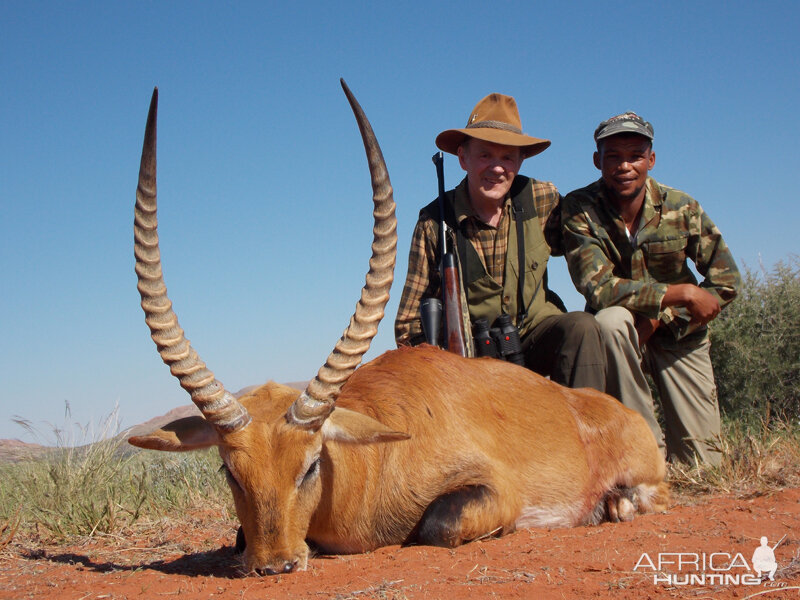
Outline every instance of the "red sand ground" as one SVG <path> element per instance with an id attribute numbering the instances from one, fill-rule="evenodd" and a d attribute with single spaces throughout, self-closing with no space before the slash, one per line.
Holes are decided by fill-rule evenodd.
<path id="1" fill-rule="evenodd" d="M 0 554 L 0 599 L 51 598 L 88 599 L 178 598 L 182 600 L 226 598 L 246 600 L 314 598 L 357 599 L 520 598 L 565 599 L 580 598 L 765 598 L 800 598 L 800 488 L 754 497 L 702 497 L 696 505 L 676 504 L 665 514 L 640 516 L 633 522 L 572 529 L 524 530 L 502 538 L 475 542 L 453 550 L 425 547 L 388 547 L 363 555 L 314 557 L 305 572 L 260 578 L 239 576 L 232 550 L 236 524 L 206 513 L 188 514 L 182 523 L 158 523 L 146 529 L 140 527 L 120 536 L 95 537 L 73 545 L 43 545 L 15 538 Z M 633 570 L 645 552 L 654 563 L 667 552 L 715 555 L 715 566 L 724 568 L 739 552 L 748 565 L 761 536 L 767 536 L 771 545 L 786 535 L 774 553 L 779 567 L 774 583 L 751 586 L 714 583 L 679 585 L 653 582 L 654 571 L 643 567 Z M 753 573 L 734 566 L 727 574 Z M 694 567 L 684 567 L 680 574 L 696 573 Z M 664 569 L 676 574 L 675 564 Z"/>

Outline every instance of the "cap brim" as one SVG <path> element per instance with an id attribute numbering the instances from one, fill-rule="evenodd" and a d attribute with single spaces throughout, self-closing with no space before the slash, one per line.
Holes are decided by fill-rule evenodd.
<path id="1" fill-rule="evenodd" d="M 652 141 L 655 138 L 646 131 L 648 130 L 638 127 L 631 127 L 624 124 L 617 125 L 608 126 L 605 131 L 603 131 L 601 135 L 595 137 L 595 141 L 597 141 L 616 135 L 624 134 L 639 135 Z"/>
<path id="2" fill-rule="evenodd" d="M 503 145 L 513 146 L 521 148 L 523 158 L 528 158 L 542 152 L 550 146 L 551 141 L 530 136 L 488 127 L 484 128 L 454 129 L 444 131 L 438 135 L 435 141 L 436 146 L 441 150 L 455 155 L 459 146 L 469 137 Z"/>

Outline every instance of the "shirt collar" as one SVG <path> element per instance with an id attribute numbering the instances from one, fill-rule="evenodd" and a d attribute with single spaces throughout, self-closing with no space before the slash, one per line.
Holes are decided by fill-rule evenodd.
<path id="1" fill-rule="evenodd" d="M 652 177 L 648 176 L 645 188 L 645 196 L 643 210 L 643 223 L 649 222 L 656 214 L 656 209 L 660 210 L 663 200 L 661 190 L 656 180 Z M 597 199 L 601 205 L 617 212 L 609 200 L 608 191 L 601 177 L 597 182 L 598 188 Z"/>
<path id="2" fill-rule="evenodd" d="M 646 185 L 646 190 L 642 216 L 642 227 L 647 224 L 656 216 L 657 212 L 656 207 L 659 213 L 662 202 L 662 197 L 656 180 L 651 177 L 648 177 Z"/>

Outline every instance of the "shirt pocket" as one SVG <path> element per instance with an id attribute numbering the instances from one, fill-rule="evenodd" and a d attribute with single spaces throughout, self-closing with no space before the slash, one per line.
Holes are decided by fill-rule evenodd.
<path id="1" fill-rule="evenodd" d="M 526 252 L 525 260 L 526 262 L 525 268 L 527 273 L 530 273 L 539 279 L 546 268 L 550 255 L 550 247 L 543 239 L 542 242 L 538 244 L 532 249 Z"/>
<path id="2" fill-rule="evenodd" d="M 688 242 L 688 237 L 685 236 L 666 240 L 655 240 L 642 243 L 641 246 L 648 272 L 654 280 L 666 283 L 674 282 L 683 278 L 686 260 L 686 249 Z"/>
<path id="3" fill-rule="evenodd" d="M 527 302 L 531 301 L 536 290 L 537 290 L 546 270 L 550 254 L 550 247 L 543 239 L 533 247 L 526 250 L 524 260 L 525 279 L 524 284 L 524 295 Z M 519 278 L 519 273 L 515 270 L 515 275 Z"/>

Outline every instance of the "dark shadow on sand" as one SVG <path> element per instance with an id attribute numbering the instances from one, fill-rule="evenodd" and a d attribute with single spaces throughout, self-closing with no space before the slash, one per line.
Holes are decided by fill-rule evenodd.
<path id="1" fill-rule="evenodd" d="M 119 564 L 113 561 L 97 562 L 84 555 L 73 553 L 52 554 L 43 552 L 27 552 L 22 556 L 34 560 L 46 560 L 56 563 L 72 565 L 81 565 L 87 569 L 99 573 L 124 572 L 130 572 L 142 570 L 153 570 L 164 574 L 192 576 L 208 576 L 232 579 L 242 577 L 242 571 L 238 558 L 234 553 L 233 547 L 222 547 L 216 550 L 187 554 L 172 560 L 156 560 L 148 563 L 144 562 L 140 564 Z"/>

